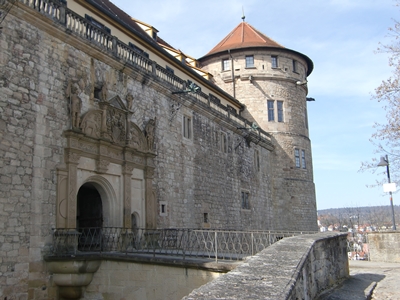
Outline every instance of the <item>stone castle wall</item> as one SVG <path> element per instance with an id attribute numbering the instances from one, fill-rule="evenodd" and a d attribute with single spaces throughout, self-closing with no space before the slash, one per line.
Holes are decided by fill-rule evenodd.
<path id="1" fill-rule="evenodd" d="M 79 66 L 69 69 L 68 64 L 73 62 L 79 54 L 71 49 L 70 56 L 65 44 L 8 14 L 0 36 L 0 122 L 1 126 L 0 173 L 0 204 L 2 233 L 0 239 L 0 297 L 11 299 L 26 299 L 27 295 L 31 298 L 40 299 L 47 298 L 49 275 L 44 271 L 42 257 L 46 242 L 51 233 L 51 228 L 55 226 L 56 166 L 63 161 L 63 148 L 65 144 L 62 138 L 63 131 L 68 123 L 67 105 L 62 88 L 68 73 L 78 71 Z"/>
<path id="2" fill-rule="evenodd" d="M 156 119 L 155 142 L 155 172 L 152 184 L 153 192 L 158 203 L 166 203 L 166 212 L 161 216 L 159 204 L 155 209 L 158 227 L 205 227 L 239 229 L 269 229 L 273 216 L 270 212 L 270 183 L 273 172 L 270 160 L 272 152 L 254 144 L 249 147 L 240 131 L 223 118 L 219 120 L 214 114 L 205 115 L 193 104 L 196 100 L 172 95 L 168 85 L 141 75 L 139 70 L 121 72 L 106 62 L 102 53 L 94 48 L 78 48 L 81 42 L 70 37 L 75 46 L 53 35 L 57 28 L 51 23 L 51 34 L 9 14 L 0 35 L 0 105 L 1 149 L 0 199 L 2 235 L 0 239 L 0 269 L 1 297 L 15 298 L 50 299 L 56 297 L 56 291 L 42 258 L 44 253 L 51 247 L 51 236 L 56 226 L 57 168 L 65 164 L 66 131 L 71 129 L 70 107 L 66 90 L 71 80 L 75 83 L 82 101 L 81 115 L 100 106 L 94 95 L 95 88 L 106 82 L 108 91 L 108 99 L 119 95 L 124 102 L 128 92 L 134 96 L 131 120 L 143 130 L 149 119 Z M 182 115 L 192 117 L 192 139 L 185 139 L 182 135 Z M 249 191 L 250 197 L 250 209 L 241 209 L 241 190 Z M 226 150 L 222 149 L 221 133 L 226 136 Z M 261 168 L 257 170 L 255 160 L 257 151 Z M 207 212 L 208 223 L 204 220 Z M 123 218 L 121 210 L 118 217 Z"/>
<path id="3" fill-rule="evenodd" d="M 400 254 L 398 250 L 400 245 L 400 234 L 395 231 L 387 232 L 372 232 L 368 233 L 368 237 L 369 257 L 370 261 L 379 262 L 393 262 L 400 263 Z"/>
<path id="4" fill-rule="evenodd" d="M 287 50 L 251 49 L 231 51 L 233 63 L 235 82 L 235 96 L 247 106 L 243 115 L 255 122 L 262 128 L 271 134 L 275 147 L 271 160 L 271 166 L 274 171 L 274 177 L 272 181 L 272 193 L 271 212 L 281 218 L 274 218 L 272 226 L 276 229 L 287 228 L 294 230 L 304 227 L 316 230 L 316 204 L 315 187 L 313 181 L 313 171 L 311 147 L 307 117 L 307 106 L 306 97 L 308 91 L 306 85 L 300 85 L 295 82 L 305 82 L 307 71 L 307 65 L 305 60 L 299 55 Z M 222 71 L 222 60 L 231 58 L 225 53 L 218 53 L 202 59 L 202 67 L 213 75 L 216 84 L 233 95 L 232 70 Z M 295 166 L 295 149 L 299 150 L 300 156 L 304 150 L 306 168 Z M 274 100 L 275 121 L 269 122 L 267 100 Z M 277 101 L 283 101 L 283 122 L 277 122 Z M 254 55 L 254 67 L 246 68 L 245 63 L 246 55 Z M 272 68 L 270 59 L 273 55 L 278 57 L 278 68 Z M 296 60 L 297 71 L 293 71 L 293 60 Z"/>
<path id="5" fill-rule="evenodd" d="M 179 299 L 190 293 L 194 289 L 202 285 L 219 277 L 222 273 L 214 272 L 210 270 L 203 270 L 188 268 L 129 262 L 123 261 L 123 262 L 104 260 L 101 264 L 100 268 L 95 274 L 91 283 L 85 290 L 82 299 L 139 299 L 146 300 Z"/>

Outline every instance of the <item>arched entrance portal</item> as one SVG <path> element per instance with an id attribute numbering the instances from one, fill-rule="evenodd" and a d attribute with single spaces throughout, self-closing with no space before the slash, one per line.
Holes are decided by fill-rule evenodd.
<path id="1" fill-rule="evenodd" d="M 98 191 L 94 185 L 90 183 L 86 183 L 82 185 L 78 192 L 77 199 L 77 226 L 78 230 L 84 228 L 101 228 L 103 225 L 103 209 L 102 200 L 100 195 Z"/>
<path id="2" fill-rule="evenodd" d="M 78 190 L 77 201 L 77 229 L 80 234 L 78 242 L 78 249 L 82 251 L 96 250 L 100 250 L 102 246 L 103 207 L 100 194 L 96 188 L 92 183 L 86 183 Z"/>

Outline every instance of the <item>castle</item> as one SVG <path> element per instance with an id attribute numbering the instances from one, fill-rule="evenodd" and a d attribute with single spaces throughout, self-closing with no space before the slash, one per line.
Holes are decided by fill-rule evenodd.
<path id="1" fill-rule="evenodd" d="M 107 0 L 2 0 L 0 4 L 2 27 L 0 37 L 0 225 L 0 270 L 1 298 L 50 299 L 49 276 L 43 256 L 51 244 L 56 229 L 79 229 L 88 227 L 141 228 L 190 228 L 248 230 L 287 230 L 308 231 L 317 230 L 316 202 L 307 112 L 307 76 L 312 72 L 313 63 L 307 56 L 284 47 L 243 21 L 205 56 L 196 59 L 174 48 L 158 36 L 158 29 L 133 18 Z"/>

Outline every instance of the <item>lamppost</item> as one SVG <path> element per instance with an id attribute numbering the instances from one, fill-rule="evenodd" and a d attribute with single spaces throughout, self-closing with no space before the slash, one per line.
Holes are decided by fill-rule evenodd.
<path id="1" fill-rule="evenodd" d="M 381 157 L 380 160 L 379 164 L 376 166 L 386 166 L 387 170 L 388 183 L 390 184 L 391 182 L 390 178 L 389 165 L 388 155 L 384 156 L 386 157 Z M 392 221 L 393 225 L 392 226 L 393 230 L 396 230 L 395 216 L 393 202 L 392 192 L 392 188 L 390 186 L 389 189 L 390 199 L 392 214 Z"/>

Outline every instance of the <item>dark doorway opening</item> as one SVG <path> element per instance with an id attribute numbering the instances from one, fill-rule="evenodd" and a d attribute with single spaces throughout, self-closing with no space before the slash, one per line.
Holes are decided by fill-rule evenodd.
<path id="1" fill-rule="evenodd" d="M 100 250 L 101 248 L 103 219 L 103 210 L 101 197 L 98 191 L 94 185 L 90 183 L 86 183 L 78 190 L 77 201 L 77 229 L 80 233 L 78 248 L 80 250 Z"/>

